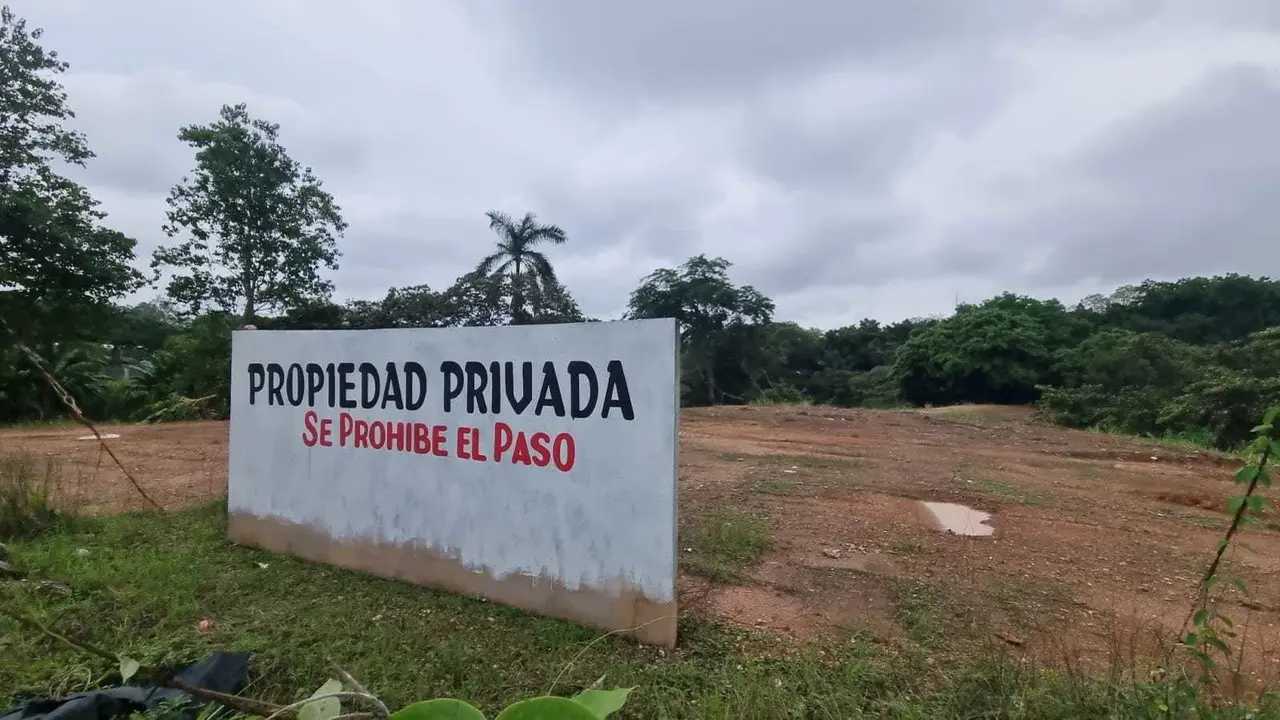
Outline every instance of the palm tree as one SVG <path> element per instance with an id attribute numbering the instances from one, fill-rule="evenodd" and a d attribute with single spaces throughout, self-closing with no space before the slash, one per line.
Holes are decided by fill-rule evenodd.
<path id="1" fill-rule="evenodd" d="M 530 282 L 545 290 L 554 287 L 557 282 L 554 270 L 548 258 L 536 249 L 541 243 L 562 244 L 567 240 L 564 230 L 558 226 L 538 224 L 535 213 L 527 213 L 518 222 L 504 212 L 490 211 L 486 213 L 490 228 L 500 236 L 497 251 L 482 259 L 477 268 L 479 274 L 496 276 L 507 275 L 511 278 L 511 324 L 519 324 L 528 317 L 525 308 L 525 289 Z"/>

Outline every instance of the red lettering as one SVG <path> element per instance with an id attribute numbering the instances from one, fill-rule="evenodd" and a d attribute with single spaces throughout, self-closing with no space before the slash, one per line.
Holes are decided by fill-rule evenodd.
<path id="1" fill-rule="evenodd" d="M 387 434 L 386 445 L 388 449 L 394 449 L 398 451 L 405 451 L 406 423 L 397 421 L 387 423 Z"/>
<path id="2" fill-rule="evenodd" d="M 551 438 L 546 432 L 535 432 L 530 439 L 530 443 L 532 451 L 532 462 L 539 467 L 545 467 L 551 462 L 551 456 L 549 445 Z"/>
<path id="3" fill-rule="evenodd" d="M 412 430 L 412 451 L 418 454 L 429 454 L 431 450 L 430 439 L 430 427 L 422 423 L 413 423 Z"/>
<path id="4" fill-rule="evenodd" d="M 447 456 L 447 450 L 446 427 L 442 425 L 437 425 L 432 428 L 432 454 L 441 457 Z"/>
<path id="5" fill-rule="evenodd" d="M 331 437 L 332 433 L 332 418 L 325 418 L 320 421 L 319 438 L 319 445 L 326 447 L 332 447 Z"/>
<path id="6" fill-rule="evenodd" d="M 495 462 L 501 462 L 503 455 L 511 446 L 513 439 L 513 434 L 512 429 L 508 424 L 501 422 L 497 422 L 494 426 L 495 437 L 494 441 L 493 458 Z"/>
<path id="7" fill-rule="evenodd" d="M 383 421 L 374 421 L 369 424 L 369 444 L 372 449 L 382 449 L 386 442 L 386 429 Z"/>
<path id="8" fill-rule="evenodd" d="M 369 427 L 367 422 L 358 418 L 354 424 L 353 447 L 360 448 L 368 448 L 368 431 Z"/>
<path id="9" fill-rule="evenodd" d="M 489 458 L 482 454 L 480 430 L 474 427 L 470 429 L 472 456 L 473 459 L 479 461 L 485 461 Z"/>
<path id="10" fill-rule="evenodd" d="M 516 440 L 512 456 L 512 462 L 527 465 L 531 465 L 532 463 L 525 433 L 521 431 L 517 433 Z"/>
<path id="11" fill-rule="evenodd" d="M 575 461 L 576 451 L 574 438 L 568 433 L 559 433 L 554 439 L 552 452 L 554 461 L 557 468 L 563 472 L 567 472 L 572 469 Z"/>
<path id="12" fill-rule="evenodd" d="M 457 445 L 456 456 L 462 459 L 472 459 L 469 449 L 470 445 L 469 440 L 469 434 L 466 427 L 458 427 L 456 432 L 457 438 Z"/>
<path id="13" fill-rule="evenodd" d="M 348 413 L 344 412 L 340 414 L 339 423 L 340 428 L 339 435 L 339 444 L 344 447 L 348 444 L 348 439 L 352 436 L 354 425 L 354 418 Z"/>
<path id="14" fill-rule="evenodd" d="M 304 414 L 304 429 L 302 435 L 302 441 L 305 446 L 312 447 L 318 442 L 318 433 L 316 427 L 317 413 L 313 411 L 309 411 Z"/>

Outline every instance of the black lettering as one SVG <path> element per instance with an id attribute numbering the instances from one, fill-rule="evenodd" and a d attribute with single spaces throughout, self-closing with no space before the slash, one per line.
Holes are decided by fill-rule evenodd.
<path id="1" fill-rule="evenodd" d="M 394 362 L 386 362 L 386 369 L 387 375 L 381 405 L 381 409 L 386 409 L 388 404 L 392 404 L 398 409 L 403 410 L 404 406 L 399 379 L 399 375 Z"/>
<path id="2" fill-rule="evenodd" d="M 505 380 L 507 400 L 513 411 L 518 415 L 532 402 L 532 389 L 533 379 L 532 362 L 525 362 L 521 363 L 523 393 L 518 400 L 514 394 L 514 362 L 505 362 Z"/>
<path id="3" fill-rule="evenodd" d="M 328 378 L 328 406 L 332 408 L 336 406 L 336 398 L 337 386 L 335 364 L 330 362 L 326 367 Z"/>
<path id="4" fill-rule="evenodd" d="M 422 365 L 417 362 L 411 361 L 404 363 L 403 368 L 405 375 L 405 391 L 404 408 L 413 411 L 420 409 L 425 402 L 427 387 L 427 374 Z"/>
<path id="5" fill-rule="evenodd" d="M 440 370 L 444 378 L 443 409 L 444 413 L 450 411 L 452 401 L 462 393 L 464 386 L 463 369 L 456 361 L 445 360 L 441 363 Z"/>
<path id="6" fill-rule="evenodd" d="M 315 407 L 316 396 L 324 385 L 324 370 L 318 363 L 307 363 L 306 367 L 307 385 L 307 404 L 311 407 Z"/>
<path id="7" fill-rule="evenodd" d="M 266 381 L 265 369 L 262 363 L 250 363 L 247 368 L 249 384 L 249 390 L 248 401 L 250 405 L 255 404 L 257 393 L 264 389 Z"/>
<path id="8" fill-rule="evenodd" d="M 570 418 L 579 419 L 590 417 L 598 398 L 598 382 L 592 365 L 584 361 L 575 360 L 568 363 L 567 370 L 569 376 L 570 390 Z M 588 390 L 588 398 L 584 404 L 581 397 L 581 382 L 584 378 L 587 382 Z"/>
<path id="9" fill-rule="evenodd" d="M 356 386 L 354 380 L 349 377 L 355 371 L 356 367 L 354 363 L 345 362 L 337 364 L 339 399 L 339 406 L 343 408 L 352 409 L 356 408 L 358 404 L 357 400 L 349 396 L 349 392 L 354 391 Z"/>
<path id="10" fill-rule="evenodd" d="M 267 396 L 269 405 L 285 405 L 282 393 L 285 379 L 283 368 L 277 363 L 269 363 L 267 366 Z"/>
<path id="11" fill-rule="evenodd" d="M 376 368 L 372 363 L 362 362 L 359 366 L 361 393 L 361 406 L 366 409 L 372 408 L 377 405 L 381 382 Z"/>
<path id="12" fill-rule="evenodd" d="M 607 381 L 601 417 L 608 418 L 610 408 L 618 408 L 621 412 L 623 419 L 629 421 L 634 420 L 634 411 L 622 363 L 618 359 L 608 362 L 607 369 Z"/>
<path id="13" fill-rule="evenodd" d="M 561 417 L 565 416 L 565 408 L 553 361 L 548 361 L 543 364 L 543 383 L 538 402 L 535 408 L 535 415 L 541 415 L 544 407 L 551 406 L 556 416 Z"/>
<path id="14" fill-rule="evenodd" d="M 301 364 L 297 363 L 291 363 L 287 371 L 285 389 L 289 404 L 296 407 L 302 404 L 305 394 L 305 381 L 303 368 Z"/>
<path id="15" fill-rule="evenodd" d="M 484 365 L 476 361 L 466 361 L 465 368 L 467 383 L 467 394 L 466 407 L 469 414 L 478 412 L 483 414 L 487 412 L 484 394 L 488 380 Z"/>
<path id="16" fill-rule="evenodd" d="M 492 413 L 496 414 L 501 411 L 501 392 L 500 373 L 501 363 L 494 361 L 489 364 L 490 384 L 491 391 L 490 402 L 490 408 Z"/>

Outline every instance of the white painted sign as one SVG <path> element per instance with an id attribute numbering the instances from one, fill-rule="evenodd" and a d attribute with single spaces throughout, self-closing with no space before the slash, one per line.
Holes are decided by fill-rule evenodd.
<path id="1" fill-rule="evenodd" d="M 675 642 L 676 496 L 678 417 L 678 339 L 674 319 L 488 328 L 236 332 L 233 341 L 229 493 L 230 537 L 235 541 L 475 595 L 610 629 L 648 625 L 634 634 L 643 640 L 669 645 Z"/>

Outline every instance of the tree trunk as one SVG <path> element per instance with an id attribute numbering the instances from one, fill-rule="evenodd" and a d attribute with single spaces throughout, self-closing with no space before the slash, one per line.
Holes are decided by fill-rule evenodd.
<path id="1" fill-rule="evenodd" d="M 253 323 L 256 310 L 255 303 L 255 299 L 252 292 L 248 292 L 246 296 L 245 304 L 242 316 L 242 326 L 246 326 Z"/>
<path id="2" fill-rule="evenodd" d="M 714 359 L 707 363 L 705 375 L 707 386 L 708 400 L 710 405 L 715 405 L 717 399 L 714 364 Z"/>
<path id="3" fill-rule="evenodd" d="M 511 312 L 511 325 L 523 325 L 523 314 L 522 271 L 520 259 L 516 258 L 514 262 L 514 273 L 512 277 Z"/>

